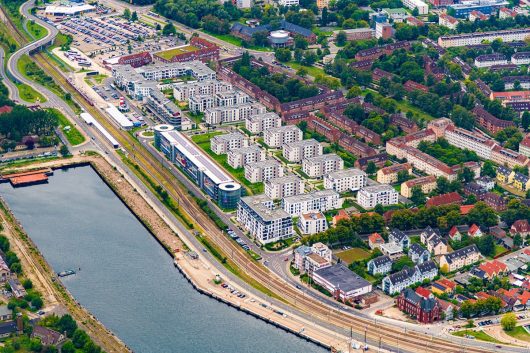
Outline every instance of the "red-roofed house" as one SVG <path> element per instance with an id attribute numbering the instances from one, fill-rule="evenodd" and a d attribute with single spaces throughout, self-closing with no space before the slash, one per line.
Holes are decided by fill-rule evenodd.
<path id="1" fill-rule="evenodd" d="M 429 199 L 426 203 L 426 207 L 438 206 L 456 204 L 460 204 L 464 201 L 463 200 L 459 193 L 455 192 L 450 192 L 452 193 L 442 194 L 444 195 L 435 196 Z"/>
<path id="2" fill-rule="evenodd" d="M 416 293 L 422 297 L 426 299 L 428 299 L 434 297 L 431 291 L 428 289 L 420 286 L 416 289 Z"/>
<path id="3" fill-rule="evenodd" d="M 13 107 L 7 105 L 3 105 L 5 106 L 0 107 L 0 114 L 9 113 L 13 110 Z"/>
<path id="4" fill-rule="evenodd" d="M 473 205 L 464 205 L 460 206 L 460 214 L 462 215 L 466 215 L 475 207 L 474 203 Z"/>
<path id="5" fill-rule="evenodd" d="M 372 249 L 379 248 L 382 244 L 386 243 L 385 242 L 383 238 L 378 232 L 371 234 L 368 238 L 368 243 L 370 248 Z"/>
<path id="6" fill-rule="evenodd" d="M 530 232 L 530 224 L 528 220 L 516 220 L 512 225 L 510 229 L 510 234 L 515 235 L 515 234 L 519 234 L 523 237 L 529 236 Z"/>
<path id="7" fill-rule="evenodd" d="M 454 225 L 450 230 L 448 234 L 450 238 L 451 239 L 455 241 L 459 241 L 461 240 L 463 235 L 469 232 L 469 227 L 466 225 Z"/>
<path id="8" fill-rule="evenodd" d="M 490 279 L 506 272 L 508 268 L 505 264 L 497 260 L 493 260 L 493 261 L 480 264 L 479 269 L 485 272 L 486 274 L 486 278 Z"/>
<path id="9" fill-rule="evenodd" d="M 332 218 L 332 225 L 335 227 L 337 225 L 339 221 L 351 219 L 347 212 L 343 210 L 339 210 L 337 214 Z"/>
<path id="10" fill-rule="evenodd" d="M 483 234 L 480 228 L 480 227 L 475 224 L 473 224 L 470 228 L 468 232 L 468 235 L 471 237 L 481 237 Z"/>
<path id="11" fill-rule="evenodd" d="M 530 293 L 529 291 L 525 291 L 521 294 L 519 294 L 517 298 L 519 299 L 520 303 L 526 307 L 527 307 L 528 300 L 530 299 Z"/>
<path id="12" fill-rule="evenodd" d="M 458 311 L 458 307 L 452 303 L 445 300 L 439 299 L 437 299 L 438 303 L 440 304 L 441 310 L 444 314 L 446 320 L 452 320 L 454 316 L 454 312 Z"/>
<path id="13" fill-rule="evenodd" d="M 477 300 L 484 299 L 484 300 L 489 298 L 492 297 L 492 296 L 485 292 L 482 291 L 475 294 L 475 295 L 477 299 Z"/>
<path id="14" fill-rule="evenodd" d="M 451 289 L 453 292 L 457 285 L 454 281 L 452 281 L 446 278 L 441 278 L 443 279 L 440 279 L 436 282 L 440 283 L 445 286 Z"/>

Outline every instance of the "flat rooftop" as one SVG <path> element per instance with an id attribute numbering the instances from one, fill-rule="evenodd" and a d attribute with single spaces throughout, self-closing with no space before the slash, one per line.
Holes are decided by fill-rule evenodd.
<path id="1" fill-rule="evenodd" d="M 174 57 L 181 54 L 192 52 L 199 50 L 200 49 L 196 47 L 191 45 L 183 45 L 185 46 L 181 46 L 162 51 L 155 53 L 155 55 L 162 58 L 167 60 L 171 60 Z"/>
<path id="2" fill-rule="evenodd" d="M 194 164 L 216 184 L 220 184 L 230 182 L 235 182 L 232 178 L 204 154 L 201 150 L 185 137 L 184 135 L 177 131 L 168 131 L 160 133 L 163 136 Z"/>
<path id="3" fill-rule="evenodd" d="M 335 265 L 318 270 L 314 272 L 314 276 L 317 276 L 325 280 L 330 283 L 335 287 L 346 293 L 360 289 L 371 285 L 370 283 L 355 273 L 350 270 L 345 266 L 341 263 Z"/>

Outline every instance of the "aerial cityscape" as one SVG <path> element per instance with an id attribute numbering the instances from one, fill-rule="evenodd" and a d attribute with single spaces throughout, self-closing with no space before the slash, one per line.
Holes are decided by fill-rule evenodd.
<path id="1" fill-rule="evenodd" d="M 480 353 L 530 352 L 530 1 L 521 0 L 0 0 L 0 353 L 203 352 L 314 353 L 333 352 Z"/>

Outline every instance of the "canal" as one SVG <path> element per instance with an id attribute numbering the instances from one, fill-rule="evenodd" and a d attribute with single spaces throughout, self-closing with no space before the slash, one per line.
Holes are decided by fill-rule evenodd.
<path id="1" fill-rule="evenodd" d="M 53 268 L 57 272 L 68 269 L 82 269 L 76 275 L 63 279 L 64 284 L 76 299 L 137 353 L 175 353 L 242 352 L 271 353 L 287 352 L 320 353 L 326 350 L 200 294 L 195 291 L 173 265 L 172 259 L 104 182 L 100 178 L 91 167 L 81 167 L 58 171 L 49 179 L 49 183 L 14 189 L 8 183 L 0 184 L 0 193 Z"/>

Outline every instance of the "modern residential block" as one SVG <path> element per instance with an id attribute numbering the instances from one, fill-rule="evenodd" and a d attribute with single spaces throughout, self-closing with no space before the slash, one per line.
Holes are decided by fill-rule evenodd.
<path id="1" fill-rule="evenodd" d="M 302 160 L 302 169 L 305 174 L 312 178 L 318 178 L 330 173 L 340 170 L 344 168 L 344 161 L 338 155 L 334 154 L 326 154 L 322 155 L 308 158 Z"/>
<path id="2" fill-rule="evenodd" d="M 359 169 L 354 168 L 345 169 L 336 171 L 325 175 L 324 178 L 324 188 L 334 190 L 339 193 L 351 191 L 355 191 L 359 190 L 367 184 L 367 174 Z"/>
<path id="3" fill-rule="evenodd" d="M 299 195 L 304 193 L 304 182 L 301 178 L 296 175 L 286 175 L 288 176 L 279 177 L 270 179 L 265 182 L 265 194 L 272 199 L 280 199 L 291 196 Z"/>

